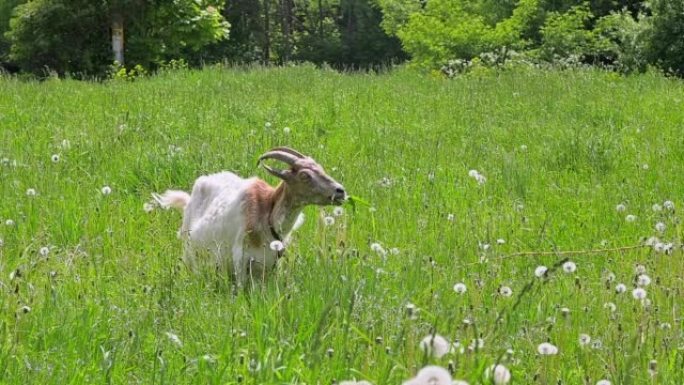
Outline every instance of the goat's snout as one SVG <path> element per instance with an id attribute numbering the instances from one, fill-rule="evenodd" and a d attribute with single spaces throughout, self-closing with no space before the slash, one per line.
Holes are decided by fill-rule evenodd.
<path id="1" fill-rule="evenodd" d="M 334 194 L 332 198 L 335 203 L 340 204 L 346 200 L 347 198 L 347 194 L 343 186 L 339 185 L 335 188 L 335 190 Z"/>

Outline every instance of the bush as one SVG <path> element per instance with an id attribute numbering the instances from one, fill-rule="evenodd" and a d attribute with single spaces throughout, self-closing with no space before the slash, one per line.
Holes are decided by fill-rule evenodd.
<path id="1" fill-rule="evenodd" d="M 650 61 L 658 66 L 667 72 L 680 76 L 684 76 L 684 0 L 654 0 L 651 2 L 652 14 L 649 39 L 648 53 Z"/>

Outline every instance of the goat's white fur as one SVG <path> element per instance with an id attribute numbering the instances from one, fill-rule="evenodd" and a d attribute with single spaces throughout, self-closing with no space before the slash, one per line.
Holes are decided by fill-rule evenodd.
<path id="1" fill-rule="evenodd" d="M 208 255 L 215 259 L 214 263 L 226 272 L 234 275 L 239 285 L 244 284 L 249 273 L 264 272 L 274 266 L 279 254 L 268 246 L 275 239 L 268 230 L 258 235 L 264 242 L 258 247 L 246 241 L 246 217 L 244 207 L 249 189 L 256 183 L 261 182 L 258 178 L 244 179 L 230 172 L 219 173 L 200 177 L 195 181 L 191 194 L 176 190 L 168 190 L 163 195 L 153 194 L 154 199 L 164 208 L 172 207 L 183 211 L 183 221 L 178 236 L 186 242 L 183 259 L 192 270 L 197 267 L 197 251 L 209 250 Z M 291 232 L 302 226 L 303 216 L 299 210 L 293 213 L 284 213 L 273 221 L 282 232 L 283 245 L 289 244 Z M 268 221 L 267 217 L 258 220 Z M 261 225 L 261 229 L 270 227 Z M 293 216 L 291 220 L 285 216 Z"/>

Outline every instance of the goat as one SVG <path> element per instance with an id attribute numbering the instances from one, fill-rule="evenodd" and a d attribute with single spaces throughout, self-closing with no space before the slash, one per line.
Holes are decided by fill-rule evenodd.
<path id="1" fill-rule="evenodd" d="M 284 247 L 289 243 L 291 234 L 303 223 L 302 209 L 308 205 L 341 205 L 348 197 L 342 185 L 326 174 L 323 168 L 313 159 L 287 147 L 275 147 L 258 158 L 257 166 L 262 165 L 265 170 L 282 181 L 275 188 L 255 176 L 246 180 L 231 172 L 223 172 L 200 177 L 195 181 L 191 194 L 176 190 L 168 190 L 162 195 L 153 193 L 154 199 L 164 208 L 172 207 L 183 211 L 183 221 L 178 235 L 185 243 L 183 260 L 193 271 L 196 267 L 197 252 L 207 250 L 219 269 L 233 275 L 238 285 L 242 286 L 248 277 L 263 277 L 268 270 L 274 266 Z M 268 158 L 284 162 L 289 168 L 282 170 L 270 167 L 262 162 Z"/>

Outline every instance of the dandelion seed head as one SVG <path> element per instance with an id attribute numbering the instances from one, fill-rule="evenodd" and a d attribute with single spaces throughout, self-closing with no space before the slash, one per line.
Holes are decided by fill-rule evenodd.
<path id="1" fill-rule="evenodd" d="M 643 287 L 650 285 L 651 281 L 651 279 L 649 276 L 645 274 L 640 274 L 642 275 L 637 276 L 637 285 Z"/>
<path id="2" fill-rule="evenodd" d="M 521 145 L 520 146 L 520 150 L 524 152 L 525 151 L 527 151 L 528 147 L 527 145 L 523 144 Z"/>
<path id="3" fill-rule="evenodd" d="M 342 216 L 344 213 L 344 209 L 342 207 L 338 206 L 333 209 L 333 215 L 337 217 Z"/>
<path id="4" fill-rule="evenodd" d="M 291 128 L 286 126 L 286 127 L 283 128 L 283 133 L 287 135 L 289 135 L 291 131 Z"/>
<path id="5" fill-rule="evenodd" d="M 540 355 L 556 355 L 558 352 L 558 348 L 554 345 L 550 343 L 546 342 L 545 342 L 538 345 L 537 350 Z"/>
<path id="6" fill-rule="evenodd" d="M 668 200 L 664 202 L 663 205 L 664 208 L 669 211 L 673 211 L 675 208 L 674 202 L 670 200 Z"/>
<path id="7" fill-rule="evenodd" d="M 489 380 L 491 378 L 495 385 L 504 385 L 510 382 L 511 378 L 511 374 L 509 370 L 505 366 L 500 364 L 495 364 L 497 365 L 493 365 L 486 369 L 485 374 L 485 378 Z"/>
<path id="8" fill-rule="evenodd" d="M 597 350 L 602 348 L 603 346 L 602 342 L 599 340 L 595 340 L 591 342 L 591 348 Z"/>
<path id="9" fill-rule="evenodd" d="M 422 339 L 419 345 L 421 350 L 427 354 L 436 358 L 440 358 L 449 352 L 450 346 L 449 342 L 443 337 L 440 335 L 436 334 L 434 335 L 428 335 Z"/>
<path id="10" fill-rule="evenodd" d="M 499 245 L 502 245 L 506 243 L 506 241 L 502 238 L 498 238 L 500 239 L 497 239 L 496 243 Z"/>
<path id="11" fill-rule="evenodd" d="M 646 272 L 646 268 L 645 266 L 641 264 L 637 264 L 635 267 L 635 273 L 638 274 L 645 274 Z"/>
<path id="12" fill-rule="evenodd" d="M 26 190 L 26 195 L 30 197 L 32 197 L 36 195 L 36 190 L 32 188 L 30 188 Z"/>
<path id="13" fill-rule="evenodd" d="M 568 261 L 564 263 L 562 267 L 564 271 L 565 272 L 569 274 L 575 272 L 577 267 L 575 263 L 571 261 Z"/>
<path id="14" fill-rule="evenodd" d="M 426 366 L 419 371 L 415 378 L 416 384 L 439 385 L 452 385 L 452 379 L 451 375 L 448 370 L 439 366 Z"/>
<path id="15" fill-rule="evenodd" d="M 10 219 L 6 219 L 5 221 L 5 225 L 8 227 L 12 227 L 16 225 L 15 224 L 14 220 Z"/>
<path id="16" fill-rule="evenodd" d="M 325 216 L 324 218 L 324 222 L 326 226 L 330 226 L 334 225 L 335 221 L 335 218 L 331 216 Z"/>
<path id="17" fill-rule="evenodd" d="M 179 337 L 175 334 L 171 332 L 167 332 L 165 333 L 169 339 L 176 347 L 181 348 L 182 348 L 183 344 Z"/>
<path id="18" fill-rule="evenodd" d="M 58 163 L 60 160 L 60 156 L 57 154 L 53 154 L 51 157 L 51 161 L 54 163 Z"/>
<path id="19" fill-rule="evenodd" d="M 633 298 L 638 300 L 642 300 L 646 299 L 647 294 L 646 290 L 640 287 L 633 289 L 632 294 Z"/>
<path id="20" fill-rule="evenodd" d="M 478 174 L 475 178 L 478 184 L 481 185 L 485 184 L 487 179 L 486 178 L 484 175 L 480 174 Z"/>
<path id="21" fill-rule="evenodd" d="M 447 216 L 447 220 L 451 222 L 453 222 L 455 218 L 454 215 L 454 214 L 449 213 Z"/>
<path id="22" fill-rule="evenodd" d="M 265 122 L 264 126 L 266 129 L 270 129 L 272 125 L 271 122 L 267 122 L 269 121 Z"/>
<path id="23" fill-rule="evenodd" d="M 285 248 L 283 243 L 282 242 L 278 240 L 275 240 L 271 242 L 269 246 L 271 250 L 278 252 L 282 251 Z"/>
<path id="24" fill-rule="evenodd" d="M 625 219 L 626 221 L 631 223 L 636 221 L 636 216 L 631 214 L 630 214 L 625 217 Z"/>
<path id="25" fill-rule="evenodd" d="M 147 213 L 149 213 L 153 211 L 155 207 L 155 205 L 151 203 L 147 202 L 143 204 L 143 210 Z"/>
<path id="26" fill-rule="evenodd" d="M 604 303 L 603 307 L 606 309 L 611 313 L 616 311 L 617 309 L 617 307 L 615 303 L 611 302 L 608 302 Z"/>
<path id="27" fill-rule="evenodd" d="M 541 266 L 537 266 L 534 273 L 536 277 L 540 278 L 544 276 L 547 273 L 548 269 L 546 266 L 540 265 Z"/>
<path id="28" fill-rule="evenodd" d="M 642 165 L 642 169 L 644 170 L 648 170 L 649 169 L 649 165 L 645 163 Z"/>
<path id="29" fill-rule="evenodd" d="M 603 379 L 601 380 L 600 380 L 595 384 L 598 385 L 612 385 L 612 384 L 609 380 Z"/>
<path id="30" fill-rule="evenodd" d="M 662 233 L 666 230 L 666 226 L 665 223 L 661 222 L 657 222 L 655 226 L 655 230 L 661 233 Z"/>
<path id="31" fill-rule="evenodd" d="M 111 187 L 107 186 L 103 186 L 101 190 L 101 193 L 106 196 L 110 195 L 112 191 Z"/>
<path id="32" fill-rule="evenodd" d="M 499 289 L 499 294 L 505 297 L 509 297 L 512 296 L 512 290 L 510 287 L 506 286 L 501 286 Z"/>
<path id="33" fill-rule="evenodd" d="M 591 341 L 591 337 L 587 334 L 583 334 L 585 333 L 579 335 L 579 342 L 580 346 L 584 346 L 588 345 Z"/>
<path id="34" fill-rule="evenodd" d="M 625 212 L 626 210 L 626 205 L 621 203 L 616 206 L 616 211 L 620 213 Z"/>
<path id="35" fill-rule="evenodd" d="M 45 257 L 49 254 L 50 250 L 49 248 L 44 246 L 39 249 L 39 254 L 44 257 Z"/>
<path id="36" fill-rule="evenodd" d="M 615 290 L 617 294 L 621 294 L 625 292 L 626 292 L 627 288 L 625 284 L 620 283 L 616 285 Z"/>
<path id="37" fill-rule="evenodd" d="M 652 210 L 655 212 L 659 212 L 663 210 L 663 208 L 660 204 L 656 203 L 652 205 Z"/>
<path id="38" fill-rule="evenodd" d="M 31 307 L 25 305 L 21 307 L 21 311 L 25 314 L 29 313 L 32 310 Z"/>
<path id="39" fill-rule="evenodd" d="M 468 173 L 469 177 L 476 178 L 479 173 L 477 170 L 473 169 L 470 169 Z"/>
<path id="40" fill-rule="evenodd" d="M 458 294 L 462 294 L 466 292 L 467 290 L 466 284 L 458 282 L 460 283 L 456 283 L 453 287 L 453 290 Z"/>

